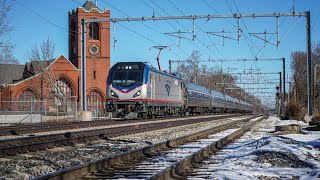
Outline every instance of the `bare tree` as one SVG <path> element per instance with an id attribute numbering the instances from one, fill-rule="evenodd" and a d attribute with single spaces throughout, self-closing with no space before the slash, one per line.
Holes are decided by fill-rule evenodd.
<path id="1" fill-rule="evenodd" d="M 188 59 L 187 58 L 188 63 L 183 63 L 179 65 L 176 72 L 181 78 L 187 82 L 194 82 L 197 77 L 196 83 L 209 89 L 213 89 L 241 100 L 252 103 L 262 106 L 261 101 L 256 97 L 246 92 L 245 90 L 238 86 L 236 84 L 237 77 L 232 75 L 227 72 L 223 71 L 223 69 L 219 67 L 212 67 L 210 68 L 206 65 L 200 65 L 199 62 L 201 58 L 201 53 L 198 51 L 193 51 Z M 234 90 L 225 90 L 230 87 L 235 88 L 239 88 Z"/>
<path id="2" fill-rule="evenodd" d="M 18 62 L 12 53 L 14 46 L 8 39 L 8 33 L 12 32 L 13 30 L 13 28 L 8 21 L 8 13 L 10 12 L 11 8 L 11 4 L 7 3 L 7 0 L 0 0 L 0 64 L 7 63 L 18 63 Z"/>
<path id="3" fill-rule="evenodd" d="M 53 59 L 54 58 L 55 48 L 55 43 L 49 38 L 45 41 L 43 42 L 38 46 L 36 43 L 33 48 L 30 49 L 27 53 L 27 59 L 30 61 L 48 61 Z"/>
<path id="4" fill-rule="evenodd" d="M 293 72 L 293 86 L 292 91 L 290 96 L 291 97 L 289 98 L 294 100 L 296 104 L 300 105 L 301 107 L 307 107 L 307 85 L 307 56 L 306 52 L 299 51 L 295 51 L 291 53 L 292 62 L 291 63 L 291 68 Z M 313 88 L 314 98 L 314 103 L 315 107 L 314 108 L 315 114 L 319 114 L 320 92 L 320 83 L 319 78 L 320 66 L 318 65 L 320 61 L 320 42 L 318 42 L 313 45 L 312 56 L 312 77 L 315 83 Z M 306 114 L 306 109 L 302 108 L 302 114 Z"/>
<path id="5" fill-rule="evenodd" d="M 41 80 L 38 83 L 30 81 L 32 84 L 32 86 L 39 86 L 34 88 L 43 90 L 44 89 L 49 89 L 50 97 L 43 95 L 46 93 L 41 92 L 41 99 L 50 99 L 52 103 L 54 101 L 55 105 L 59 107 L 59 111 L 64 112 L 67 110 L 67 98 L 65 86 L 59 86 L 59 83 L 57 75 L 49 66 L 53 61 L 55 50 L 55 43 L 49 38 L 43 42 L 39 45 L 35 44 L 34 47 L 29 50 L 26 54 L 28 61 L 29 66 L 32 66 L 32 69 L 28 72 L 31 77 L 37 74 L 41 74 L 40 77 Z M 34 80 L 38 82 L 38 79 Z"/>

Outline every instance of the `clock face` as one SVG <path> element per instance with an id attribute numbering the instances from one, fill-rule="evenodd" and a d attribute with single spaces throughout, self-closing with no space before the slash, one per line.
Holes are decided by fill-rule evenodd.
<path id="1" fill-rule="evenodd" d="M 89 50 L 90 54 L 95 55 L 97 55 L 99 52 L 99 46 L 96 44 L 92 44 L 91 46 L 90 44 Z"/>

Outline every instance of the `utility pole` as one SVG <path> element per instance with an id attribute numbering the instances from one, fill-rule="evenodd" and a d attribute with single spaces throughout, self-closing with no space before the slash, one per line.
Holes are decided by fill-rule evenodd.
<path id="1" fill-rule="evenodd" d="M 307 75 L 308 93 L 308 115 L 311 116 L 312 116 L 313 112 L 312 111 L 312 83 L 311 68 L 312 60 L 311 43 L 311 34 L 310 11 L 306 11 L 305 13 L 306 21 L 306 30 L 307 48 Z"/>
<path id="2" fill-rule="evenodd" d="M 286 117 L 286 80 L 285 65 L 285 58 L 282 58 L 283 68 L 283 102 L 282 109 L 283 107 L 282 112 L 283 117 Z"/>
<path id="3" fill-rule="evenodd" d="M 281 116 L 282 114 L 283 101 L 282 86 L 282 76 L 280 71 L 279 73 L 280 85 L 280 89 L 279 87 L 280 91 L 279 98 L 279 114 L 277 115 Z"/>
<path id="4" fill-rule="evenodd" d="M 87 101 L 86 103 L 86 24 L 84 19 L 81 19 L 81 109 L 82 111 L 86 111 L 87 107 L 86 106 Z"/>

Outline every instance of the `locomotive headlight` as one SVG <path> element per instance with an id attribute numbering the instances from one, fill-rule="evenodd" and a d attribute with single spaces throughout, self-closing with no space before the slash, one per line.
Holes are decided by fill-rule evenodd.
<path id="1" fill-rule="evenodd" d="M 115 92 L 111 90 L 110 95 L 111 93 L 111 96 L 118 98 L 118 96 Z"/>
<path id="2" fill-rule="evenodd" d="M 133 98 L 137 97 L 141 95 L 141 90 L 138 91 L 138 92 L 133 95 Z"/>

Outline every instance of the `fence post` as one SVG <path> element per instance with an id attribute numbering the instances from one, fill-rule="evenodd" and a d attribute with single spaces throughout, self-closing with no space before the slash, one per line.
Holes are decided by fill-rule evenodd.
<path id="1" fill-rule="evenodd" d="M 69 120 L 68 107 L 68 101 L 66 97 L 66 106 L 65 110 L 66 108 L 65 112 L 67 115 L 67 119 Z M 64 118 L 65 118 L 65 117 L 64 116 Z"/>
<path id="2" fill-rule="evenodd" d="M 43 121 L 42 117 L 43 119 L 43 101 L 40 101 L 38 102 L 42 104 L 41 105 L 40 108 L 41 106 L 40 111 L 40 116 L 41 120 L 40 118 L 42 124 Z"/>
<path id="3" fill-rule="evenodd" d="M 33 120 L 32 116 L 33 106 L 32 108 L 33 104 L 32 98 L 30 102 L 31 106 L 31 113 L 30 111 L 31 115 L 31 124 Z"/>
<path id="4" fill-rule="evenodd" d="M 45 106 L 45 123 L 47 120 L 47 116 L 46 118 L 47 114 L 46 103 L 46 99 L 44 102 Z"/>
<path id="5" fill-rule="evenodd" d="M 77 111 L 78 106 L 77 103 L 78 103 L 75 99 L 75 107 L 76 105 L 75 112 L 75 116 L 76 122 L 78 120 Z"/>
<path id="6" fill-rule="evenodd" d="M 97 119 L 98 121 L 99 119 L 99 108 L 98 103 L 97 101 L 96 105 Z"/>
<path id="7" fill-rule="evenodd" d="M 58 104 L 56 104 L 56 111 L 57 109 L 56 117 L 56 121 L 58 121 Z"/>

